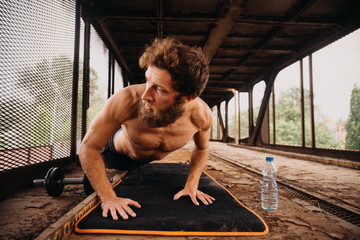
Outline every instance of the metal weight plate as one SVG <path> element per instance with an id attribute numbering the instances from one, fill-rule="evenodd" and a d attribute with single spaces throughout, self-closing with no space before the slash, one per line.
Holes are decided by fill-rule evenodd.
<path id="1" fill-rule="evenodd" d="M 61 181 L 64 177 L 63 171 L 59 168 L 58 167 L 54 167 L 49 169 L 45 177 L 45 184 L 48 195 L 54 197 L 60 196 L 63 191 L 64 187 L 64 185 Z"/>
<path id="2" fill-rule="evenodd" d="M 83 179 L 84 190 L 87 196 L 88 195 L 89 195 L 93 193 L 94 191 L 92 187 L 90 182 L 87 177 L 85 173 Z"/>

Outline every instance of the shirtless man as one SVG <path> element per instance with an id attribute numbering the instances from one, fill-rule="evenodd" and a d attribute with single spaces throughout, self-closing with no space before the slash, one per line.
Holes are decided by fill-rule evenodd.
<path id="1" fill-rule="evenodd" d="M 168 38 L 163 40 L 158 39 L 148 46 L 139 61 L 140 66 L 146 70 L 145 74 L 146 84 L 132 85 L 122 89 L 110 98 L 102 110 L 93 121 L 81 145 L 79 155 L 81 164 L 94 189 L 101 201 L 102 212 L 103 217 L 107 217 L 109 212 L 114 220 L 118 220 L 118 214 L 124 219 L 137 216 L 130 206 L 140 208 L 140 204 L 132 199 L 116 196 L 106 175 L 105 168 L 133 169 L 149 162 L 162 159 L 170 153 L 182 147 L 193 137 L 195 145 L 192 154 L 189 174 L 184 189 L 174 195 L 174 201 L 184 196 L 189 196 L 194 204 L 199 205 L 198 199 L 205 205 L 213 203 L 214 198 L 198 190 L 199 179 L 207 161 L 210 130 L 212 123 L 212 114 L 206 103 L 199 98 L 206 85 L 209 75 L 209 70 L 207 62 L 200 50 L 186 46 L 174 39 Z"/>

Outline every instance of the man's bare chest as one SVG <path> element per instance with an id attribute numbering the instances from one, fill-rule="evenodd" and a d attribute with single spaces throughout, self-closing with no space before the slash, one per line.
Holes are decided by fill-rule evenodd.
<path id="1" fill-rule="evenodd" d="M 163 128 L 149 128 L 145 126 L 141 126 L 137 125 L 137 127 L 129 125 L 125 129 L 124 135 L 135 148 L 147 151 L 151 151 L 170 152 L 180 148 L 184 146 L 192 137 L 196 133 L 196 129 L 191 125 L 179 126 L 174 126 Z"/>

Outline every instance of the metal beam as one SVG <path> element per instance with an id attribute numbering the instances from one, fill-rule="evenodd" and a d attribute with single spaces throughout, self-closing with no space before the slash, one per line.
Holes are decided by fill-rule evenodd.
<path id="1" fill-rule="evenodd" d="M 266 24 L 274 26 L 299 26 L 304 27 L 325 28 L 341 28 L 341 26 L 335 22 L 337 21 L 335 20 L 332 22 L 324 22 L 319 18 L 317 22 L 316 19 L 312 18 L 307 19 L 308 21 L 302 19 L 302 21 L 290 21 L 283 19 L 275 18 L 269 19 L 256 18 L 258 17 L 246 15 L 236 21 L 236 23 L 242 23 L 259 24 L 263 25 Z"/>
<path id="2" fill-rule="evenodd" d="M 317 0 L 307 0 L 309 1 L 301 2 L 295 6 L 292 12 L 288 19 L 288 22 L 295 22 L 300 16 L 305 11 L 314 4 Z M 272 31 L 271 31 L 264 37 L 262 41 L 259 42 L 253 47 L 259 49 L 263 49 L 267 43 L 271 41 L 282 33 L 286 29 L 286 25 L 281 27 L 274 27 Z M 238 63 L 239 67 L 240 66 L 246 62 L 253 54 L 254 53 L 247 53 Z M 235 70 L 233 70 L 224 78 L 228 79 L 234 74 Z"/>
<path id="3" fill-rule="evenodd" d="M 204 46 L 203 51 L 209 63 L 223 42 L 226 37 L 232 29 L 236 21 L 240 15 L 244 10 L 244 6 L 246 2 L 245 0 L 234 0 L 230 2 L 229 10 L 224 17 L 219 19 L 216 23 L 216 26 L 211 30 L 207 41 Z"/>
<path id="4" fill-rule="evenodd" d="M 298 54 L 295 50 L 285 49 L 265 49 L 251 48 L 235 47 L 237 46 L 229 47 L 224 46 L 218 49 L 218 50 L 226 52 L 237 53 L 260 53 L 279 54 L 292 54 L 290 55 L 298 56 Z M 217 57 L 220 59 L 221 59 L 221 57 Z"/>
<path id="5" fill-rule="evenodd" d="M 267 66 L 264 65 L 260 66 L 247 66 L 239 65 L 241 66 L 234 64 L 212 64 L 208 67 L 212 68 L 216 68 L 223 69 L 221 68 L 227 69 L 231 69 L 245 71 L 256 71 L 260 69 L 267 69 L 267 71 L 271 71 L 271 69 Z"/>
<path id="6" fill-rule="evenodd" d="M 266 24 L 270 25 L 281 26 L 299 26 L 304 27 L 327 28 L 341 28 L 336 22 L 336 20 L 332 22 L 331 21 L 325 22 L 318 22 L 313 18 L 306 19 L 302 19 L 302 21 L 291 21 L 281 18 L 263 19 L 257 18 L 254 16 L 243 16 L 245 17 L 236 19 L 235 23 L 246 23 L 262 25 Z M 209 17 L 176 17 L 174 16 L 165 17 L 135 16 L 130 16 L 112 15 L 99 18 L 101 20 L 109 23 L 117 21 L 127 21 L 160 22 L 164 23 L 169 22 L 192 22 L 213 23 L 217 22 L 219 18 Z"/>
<path id="7" fill-rule="evenodd" d="M 158 18 L 162 19 L 163 15 L 163 1 L 161 0 L 156 0 L 156 13 Z M 163 31 L 164 23 L 161 21 L 157 22 L 158 37 L 161 38 L 163 38 L 163 33 L 164 29 Z"/>
<path id="8" fill-rule="evenodd" d="M 106 16 L 101 18 L 102 21 L 109 23 L 119 21 L 133 21 L 154 22 L 196 22 L 213 23 L 217 21 L 217 18 L 209 17 L 161 17 L 163 18 L 157 17 L 153 17 L 133 16 L 127 16 L 113 15 L 111 16 Z"/>
<path id="9" fill-rule="evenodd" d="M 260 135 L 260 133 L 262 125 L 265 115 L 272 90 L 273 85 L 278 72 L 276 71 L 277 72 L 272 72 L 268 77 L 266 87 L 262 101 L 258 115 L 256 123 L 256 125 L 249 138 L 249 142 L 247 143 L 250 145 L 256 145 L 256 143 Z"/>
<path id="10" fill-rule="evenodd" d="M 236 90 L 237 89 L 231 88 L 226 88 L 210 87 L 206 87 L 205 91 L 220 92 L 230 92 L 234 93 Z"/>
<path id="11" fill-rule="evenodd" d="M 208 94 L 210 95 L 206 95 L 202 96 L 202 99 L 210 98 L 214 98 L 224 100 L 226 99 L 226 96 L 222 95 Z"/>
<path id="12" fill-rule="evenodd" d="M 241 80 L 237 81 L 228 81 L 222 83 L 231 84 L 248 84 L 249 82 L 244 80 Z M 218 83 L 222 80 L 209 80 L 208 83 Z"/>

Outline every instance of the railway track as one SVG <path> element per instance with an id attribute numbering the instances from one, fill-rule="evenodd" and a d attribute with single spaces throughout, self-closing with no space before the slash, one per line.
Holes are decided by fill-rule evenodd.
<path id="1" fill-rule="evenodd" d="M 320 198 L 288 184 L 281 180 L 277 179 L 279 190 L 283 191 L 289 199 L 296 198 L 303 200 L 310 204 L 344 220 L 359 227 L 360 227 L 360 214 L 357 213 L 323 199 Z M 262 180 L 262 173 L 246 166 L 233 160 L 212 152 L 210 154 L 222 161 L 235 167 L 241 169 L 241 171 L 252 176 Z"/>

